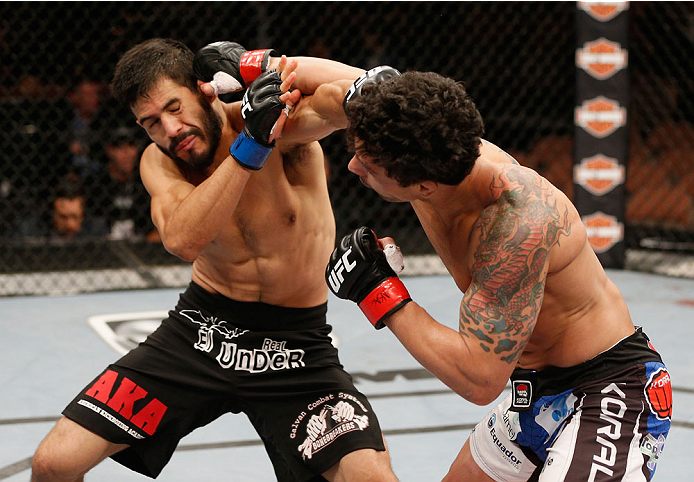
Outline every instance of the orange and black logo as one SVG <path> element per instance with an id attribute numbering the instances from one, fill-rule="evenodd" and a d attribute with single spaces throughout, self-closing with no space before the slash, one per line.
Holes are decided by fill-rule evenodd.
<path id="1" fill-rule="evenodd" d="M 594 195 L 601 196 L 611 191 L 617 186 L 624 183 L 625 179 L 625 167 L 619 163 L 617 159 L 605 156 L 600 154 L 591 157 L 582 159 L 579 163 L 574 166 L 574 178 L 575 182 Z"/>
<path id="2" fill-rule="evenodd" d="M 621 106 L 618 101 L 609 99 L 603 96 L 599 96 L 592 99 L 584 101 L 581 106 L 575 107 L 575 124 L 581 127 L 594 137 L 599 138 L 605 138 L 626 124 L 627 115 L 626 108 Z"/>
<path id="3" fill-rule="evenodd" d="M 576 65 L 584 70 L 593 77 L 599 80 L 605 80 L 611 77 L 627 66 L 627 61 L 628 55 L 626 50 L 622 48 L 618 42 L 612 42 L 602 37 L 594 41 L 585 43 L 584 46 L 576 51 Z"/>
<path id="4" fill-rule="evenodd" d="M 596 20 L 603 22 L 607 22 L 613 19 L 623 11 L 626 11 L 629 7 L 627 1 L 617 2 L 596 2 L 578 1 L 578 7 L 587 13 Z"/>
<path id="5" fill-rule="evenodd" d="M 619 242 L 623 240 L 624 234 L 624 228 L 623 224 L 619 222 L 615 216 L 611 216 L 601 212 L 597 212 L 591 215 L 585 216 L 581 219 L 586 228 L 588 239 L 591 246 L 596 253 L 602 253 L 607 251 Z"/>

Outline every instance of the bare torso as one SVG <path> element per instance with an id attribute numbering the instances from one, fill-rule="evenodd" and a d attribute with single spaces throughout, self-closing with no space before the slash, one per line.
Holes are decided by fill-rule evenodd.
<path id="1" fill-rule="evenodd" d="M 204 249 L 193 264 L 193 280 L 210 291 L 220 293 L 230 298 L 243 301 L 258 301 L 283 306 L 313 306 L 327 301 L 327 292 L 323 271 L 334 245 L 335 225 L 328 196 L 322 150 L 316 142 L 285 154 L 274 153 L 262 170 L 254 174 L 246 187 L 232 220 L 215 240 Z"/>
<path id="2" fill-rule="evenodd" d="M 492 317 L 501 325 L 505 319 L 509 324 L 521 320 L 513 331 L 517 334 L 532 332 L 530 338 L 509 350 L 507 362 L 516 361 L 518 367 L 540 369 L 550 366 L 574 366 L 606 350 L 635 331 L 625 303 L 617 288 L 607 276 L 587 240 L 586 232 L 578 213 L 563 193 L 531 170 L 520 166 L 498 147 L 485 141 L 481 148 L 481 156 L 471 176 L 481 198 L 488 197 L 479 207 L 448 218 L 424 203 L 414 202 L 413 206 L 430 240 L 461 291 L 467 292 L 464 304 L 482 310 L 500 299 L 505 302 Z M 551 239 L 545 251 L 548 261 L 538 273 L 541 281 L 525 287 L 516 270 L 500 270 L 497 263 L 510 263 L 518 253 L 506 257 L 503 244 L 493 245 L 494 230 L 505 220 L 508 205 L 521 212 L 519 225 L 527 224 L 526 232 L 516 226 L 516 236 L 543 236 Z M 490 291 L 468 292 L 473 280 L 473 271 L 487 264 L 490 281 L 484 286 Z M 475 340 L 472 324 L 466 328 L 461 320 L 461 333 Z M 497 340 L 490 340 L 490 348 L 504 348 L 501 332 Z M 511 284 L 519 288 L 510 299 L 504 291 Z M 537 295 L 537 288 L 544 279 L 544 297 Z M 523 199 L 523 192 L 533 191 L 531 200 Z M 490 247 L 481 248 L 481 236 Z M 490 337 L 481 335 L 481 343 Z M 532 258 L 527 263 L 532 272 Z M 536 224 L 533 218 L 542 218 Z M 529 187 L 525 191 L 518 186 Z"/>
<path id="3" fill-rule="evenodd" d="M 308 307 L 324 303 L 327 299 L 327 288 L 323 273 L 334 244 L 335 225 L 328 193 L 323 151 L 317 141 L 283 149 L 278 140 L 278 147 L 273 150 L 262 169 L 253 173 L 245 186 L 234 214 L 211 243 L 207 244 L 193 262 L 192 280 L 207 290 L 240 301 L 258 301 L 279 306 Z M 151 156 L 158 159 L 149 162 L 161 163 L 162 168 L 173 169 L 181 178 L 197 186 L 210 176 L 185 174 L 167 157 L 151 146 Z M 238 104 L 225 106 L 229 121 L 223 139 L 234 139 L 243 127 Z"/>

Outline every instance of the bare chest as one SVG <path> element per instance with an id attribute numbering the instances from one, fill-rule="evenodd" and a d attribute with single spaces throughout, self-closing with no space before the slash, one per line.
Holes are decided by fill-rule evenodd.
<path id="1" fill-rule="evenodd" d="M 275 181 L 266 183 L 256 182 L 248 184 L 232 217 L 209 246 L 209 250 L 218 251 L 232 258 L 241 258 L 263 256 L 273 251 L 295 231 L 297 227 L 306 222 L 304 205 L 307 201 L 294 191 L 288 183 Z"/>
<path id="2" fill-rule="evenodd" d="M 459 289 L 464 292 L 469 286 L 472 279 L 469 260 L 471 256 L 470 249 L 470 236 L 472 228 L 472 223 L 463 222 L 455 228 L 449 230 L 438 224 L 435 219 L 427 217 L 420 217 L 420 221 L 432 245 L 449 273 L 450 273 Z"/>
<path id="3" fill-rule="evenodd" d="M 321 177 L 313 172 L 311 159 L 296 159 L 286 156 L 267 163 L 260 171 L 253 174 L 245 188 L 233 216 L 209 248 L 237 259 L 277 256 L 278 252 L 285 252 L 301 240 L 302 233 L 315 233 L 323 225 L 329 230 L 334 224 L 332 217 L 329 199 L 323 176 L 323 185 L 315 180 Z M 295 165 L 288 165 L 287 161 L 302 164 L 297 170 Z"/>

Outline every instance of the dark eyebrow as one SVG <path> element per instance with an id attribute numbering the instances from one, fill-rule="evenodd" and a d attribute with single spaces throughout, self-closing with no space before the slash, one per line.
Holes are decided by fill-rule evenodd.
<path id="1" fill-rule="evenodd" d="M 370 173 L 374 173 L 374 172 L 370 167 L 365 164 L 358 151 L 355 151 L 355 156 L 359 163 L 363 166 L 365 170 Z"/>
<path id="2" fill-rule="evenodd" d="M 162 109 L 162 111 L 165 110 L 173 104 L 177 102 L 181 102 L 179 98 L 173 98 L 167 102 Z M 153 117 L 155 117 L 155 115 L 151 115 L 149 116 L 143 117 L 137 120 L 140 124 L 144 124 L 145 122 Z"/>

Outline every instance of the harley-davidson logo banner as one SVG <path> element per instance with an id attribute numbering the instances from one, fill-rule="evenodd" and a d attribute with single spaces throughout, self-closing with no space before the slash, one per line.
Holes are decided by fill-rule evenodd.
<path id="1" fill-rule="evenodd" d="M 605 268 L 623 268 L 625 259 L 624 230 L 626 203 L 626 192 L 624 183 L 628 152 L 629 94 L 628 16 L 629 2 L 578 2 L 576 14 L 576 63 L 577 95 L 574 112 L 575 133 L 574 167 L 574 202 L 589 232 L 589 241 Z"/>

